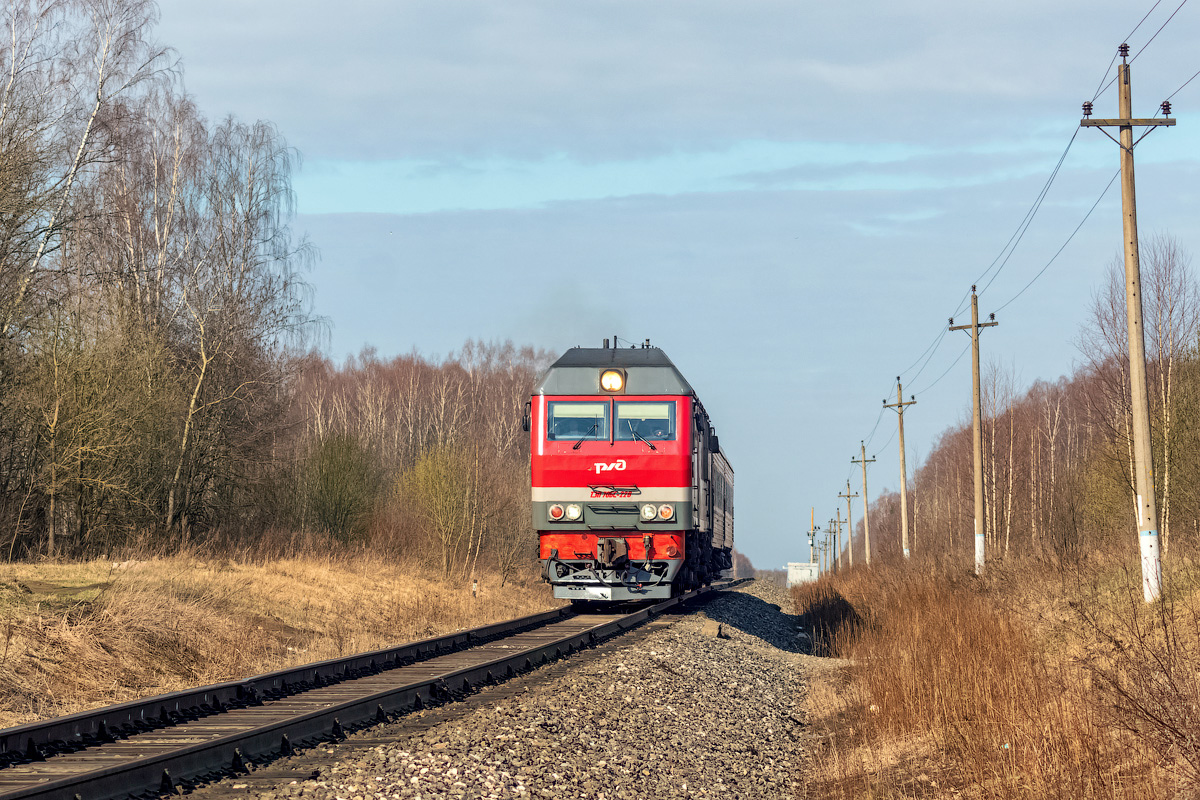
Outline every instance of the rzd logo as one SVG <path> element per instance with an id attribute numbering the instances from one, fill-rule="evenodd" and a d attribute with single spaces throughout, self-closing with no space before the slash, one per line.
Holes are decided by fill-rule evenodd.
<path id="1" fill-rule="evenodd" d="M 598 462 L 594 464 L 595 470 L 597 474 L 606 471 L 622 471 L 626 469 L 626 461 L 622 459 L 615 462 L 609 463 Z"/>

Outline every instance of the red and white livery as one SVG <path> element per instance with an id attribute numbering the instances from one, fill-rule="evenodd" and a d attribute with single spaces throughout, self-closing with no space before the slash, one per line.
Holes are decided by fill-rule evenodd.
<path id="1" fill-rule="evenodd" d="M 557 360 L 542 377 L 527 408 L 525 424 L 531 435 L 532 519 L 538 537 L 544 578 L 553 585 L 555 597 L 581 601 L 620 601 L 665 598 L 707 582 L 732 565 L 733 531 L 733 474 L 705 410 L 693 390 L 662 350 L 648 345 L 628 349 L 608 348 L 574 348 Z"/>

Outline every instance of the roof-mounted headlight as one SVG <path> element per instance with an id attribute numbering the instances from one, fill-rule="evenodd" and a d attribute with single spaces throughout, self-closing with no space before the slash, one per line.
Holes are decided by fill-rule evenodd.
<path id="1" fill-rule="evenodd" d="M 619 392 L 623 390 L 625 385 L 625 375 L 623 370 L 615 369 L 608 369 L 603 371 L 600 377 L 600 385 L 603 390 L 609 392 Z"/>

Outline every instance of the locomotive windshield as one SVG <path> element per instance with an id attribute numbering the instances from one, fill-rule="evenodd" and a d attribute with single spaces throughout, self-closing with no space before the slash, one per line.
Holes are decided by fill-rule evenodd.
<path id="1" fill-rule="evenodd" d="M 616 440 L 623 441 L 638 439 L 646 441 L 669 441 L 675 439 L 675 402 L 616 401 Z"/>
<path id="2" fill-rule="evenodd" d="M 599 402 L 577 401 L 550 401 L 548 405 L 548 414 L 547 439 L 552 440 L 607 440 L 609 436 L 609 403 L 605 401 Z"/>

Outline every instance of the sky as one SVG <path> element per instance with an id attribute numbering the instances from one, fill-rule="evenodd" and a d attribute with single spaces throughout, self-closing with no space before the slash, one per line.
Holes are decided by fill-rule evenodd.
<path id="1" fill-rule="evenodd" d="M 336 5 L 310 0 L 162 0 L 158 39 L 178 51 L 188 90 L 210 116 L 272 121 L 304 160 L 294 179 L 298 212 L 294 225 L 321 253 L 309 276 L 317 311 L 331 322 L 322 349 L 338 361 L 369 346 L 385 357 L 413 351 L 444 358 L 469 339 L 506 340 L 560 352 L 613 337 L 661 346 L 705 403 L 736 472 L 737 545 L 759 569 L 807 559 L 810 507 L 820 526 L 845 507 L 837 493 L 861 490 L 861 473 L 850 462 L 866 439 L 869 496 L 899 488 L 896 419 L 880 402 L 895 397 L 895 377 L 918 401 L 905 412 L 908 468 L 914 473 L 943 430 L 970 420 L 970 362 L 966 332 L 944 334 L 948 318 L 969 322 L 968 289 L 978 281 L 980 310 L 1000 323 L 981 335 L 983 367 L 1010 371 L 1021 386 L 1070 374 L 1081 359 L 1077 343 L 1092 297 L 1121 248 L 1120 201 L 1117 146 L 1096 129 L 1079 130 L 1080 104 L 1095 97 L 1097 117 L 1117 117 L 1112 65 L 1118 43 L 1131 44 L 1134 116 L 1150 117 L 1170 95 L 1178 126 L 1156 129 L 1135 149 L 1141 237 L 1165 232 L 1199 252 L 1200 113 L 1200 50 L 1200 4 L 1177 0 L 968 3 L 957 1 L 822 3 L 776 0 L 344 0 Z M 1008 248 L 1061 158 L 1061 167 L 1014 248 Z"/>

